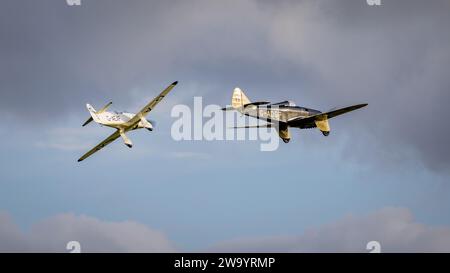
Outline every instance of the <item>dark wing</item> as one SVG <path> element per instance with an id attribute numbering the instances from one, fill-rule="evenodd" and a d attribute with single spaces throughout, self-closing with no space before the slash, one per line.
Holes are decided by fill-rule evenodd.
<path id="1" fill-rule="evenodd" d="M 368 104 L 364 103 L 366 104 L 360 104 L 347 107 L 338 109 L 323 113 L 304 118 L 296 118 L 288 121 L 289 126 L 304 128 L 312 128 L 316 127 L 315 122 L 317 120 L 324 120 L 332 118 L 345 113 L 359 109 L 368 105 Z"/>

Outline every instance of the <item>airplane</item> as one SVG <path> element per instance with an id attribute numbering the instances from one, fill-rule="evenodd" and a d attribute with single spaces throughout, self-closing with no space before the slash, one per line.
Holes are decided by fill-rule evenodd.
<path id="1" fill-rule="evenodd" d="M 231 107 L 221 108 L 224 111 L 236 110 L 242 114 L 248 116 L 267 121 L 268 123 L 259 125 L 238 127 L 231 127 L 235 129 L 244 128 L 269 128 L 271 127 L 276 129 L 280 138 L 286 143 L 290 142 L 291 136 L 289 131 L 289 127 L 302 129 L 317 128 L 321 131 L 324 136 L 328 136 L 330 132 L 329 119 L 345 113 L 359 109 L 368 105 L 367 103 L 360 104 L 338 109 L 333 109 L 327 112 L 323 112 L 309 108 L 297 106 L 291 101 L 285 101 L 273 104 L 267 101 L 251 102 L 242 90 L 236 86 L 232 95 L 232 100 Z"/>
<path id="2" fill-rule="evenodd" d="M 89 104 L 86 105 L 91 117 L 81 126 L 85 126 L 93 121 L 101 125 L 111 127 L 117 130 L 107 138 L 85 154 L 77 161 L 80 162 L 106 146 L 118 138 L 122 137 L 124 144 L 130 148 L 132 147 L 132 143 L 125 133 L 134 130 L 144 128 L 152 132 L 153 127 L 152 123 L 145 118 L 148 113 L 179 83 L 175 81 L 165 89 L 156 97 L 151 101 L 140 111 L 136 114 L 123 112 L 110 112 L 106 111 L 112 102 L 107 103 L 104 107 L 97 111 Z"/>

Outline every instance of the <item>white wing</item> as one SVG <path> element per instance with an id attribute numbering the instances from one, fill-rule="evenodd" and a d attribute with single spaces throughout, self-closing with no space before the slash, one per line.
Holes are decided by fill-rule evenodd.
<path id="1" fill-rule="evenodd" d="M 102 142 L 88 152 L 79 159 L 78 160 L 79 163 L 96 152 L 100 150 L 104 147 L 112 142 L 120 136 L 119 130 L 118 130 L 115 132 L 107 138 Z"/>
<path id="2" fill-rule="evenodd" d="M 141 118 L 146 116 L 163 98 L 176 86 L 178 82 L 176 81 L 175 81 L 150 102 L 140 111 L 132 118 L 125 124 L 128 126 L 133 126 L 141 120 Z"/>

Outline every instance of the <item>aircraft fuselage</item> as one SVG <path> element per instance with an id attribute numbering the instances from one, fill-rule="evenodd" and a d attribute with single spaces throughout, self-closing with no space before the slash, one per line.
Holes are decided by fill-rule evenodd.
<path id="1" fill-rule="evenodd" d="M 128 131 L 133 130 L 145 128 L 152 130 L 152 124 L 144 118 L 141 118 L 141 121 L 131 128 L 128 122 L 136 115 L 132 113 L 122 112 L 104 112 L 97 115 L 100 121 L 98 122 L 102 125 L 109 127 Z"/>
<path id="2" fill-rule="evenodd" d="M 321 113 L 321 111 L 309 108 L 298 106 L 292 106 L 272 104 L 267 106 L 256 106 L 250 105 L 241 110 L 244 115 L 245 115 L 264 120 L 270 122 L 280 122 L 288 124 L 292 120 L 300 118 L 305 118 L 316 115 Z M 293 125 L 291 127 L 298 127 L 294 125 Z"/>

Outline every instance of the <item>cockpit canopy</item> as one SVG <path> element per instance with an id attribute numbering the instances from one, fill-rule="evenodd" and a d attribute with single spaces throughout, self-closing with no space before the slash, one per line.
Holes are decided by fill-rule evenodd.
<path id="1" fill-rule="evenodd" d="M 296 104 L 292 101 L 285 101 L 277 103 L 275 103 L 271 105 L 284 106 L 296 106 Z"/>
<path id="2" fill-rule="evenodd" d="M 114 111 L 114 113 L 120 115 L 128 113 L 127 111 Z"/>

